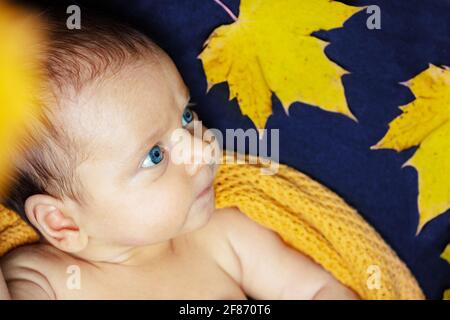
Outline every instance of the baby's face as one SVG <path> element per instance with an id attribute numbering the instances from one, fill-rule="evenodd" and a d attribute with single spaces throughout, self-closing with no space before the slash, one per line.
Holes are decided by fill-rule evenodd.
<path id="1" fill-rule="evenodd" d="M 171 159 L 171 151 L 174 145 L 172 133 L 184 127 L 184 139 L 177 141 L 187 150 L 186 157 L 192 156 L 192 152 L 203 152 L 206 142 L 202 141 L 197 145 L 204 148 L 194 150 L 190 148 L 193 139 L 198 139 L 191 134 L 193 124 L 190 111 L 185 109 L 189 101 L 189 93 L 173 63 L 164 55 L 154 62 L 142 60 L 132 65 L 128 65 L 117 74 L 101 81 L 83 92 L 77 101 L 73 101 L 77 111 L 68 113 L 70 126 L 80 133 L 79 138 L 82 147 L 87 149 L 88 158 L 77 167 L 77 173 L 83 186 L 82 192 L 86 195 L 86 204 L 71 203 L 71 209 L 81 230 L 87 233 L 91 241 L 120 246 L 131 246 L 146 245 L 170 239 L 178 235 L 198 228 L 206 224 L 214 208 L 214 192 L 212 186 L 216 166 L 187 160 L 182 164 L 176 164 Z"/>

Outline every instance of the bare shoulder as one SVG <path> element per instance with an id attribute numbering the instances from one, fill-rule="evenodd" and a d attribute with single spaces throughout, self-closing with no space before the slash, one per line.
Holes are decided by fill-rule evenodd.
<path id="1" fill-rule="evenodd" d="M 235 207 L 231 208 L 232 207 L 219 210 L 213 223 L 216 225 L 216 229 L 220 230 L 227 235 L 232 244 L 236 246 L 247 243 L 254 244 L 258 239 L 279 244 L 281 243 L 281 239 L 276 233 L 253 220 L 245 214 Z"/>
<path id="2" fill-rule="evenodd" d="M 273 232 L 265 228 L 240 211 L 237 207 L 229 207 L 227 208 L 217 209 L 211 218 L 206 227 L 200 230 L 200 235 L 212 238 L 217 238 L 217 240 L 221 241 L 225 238 L 229 240 L 238 236 L 244 236 L 248 233 L 254 236 L 255 234 L 265 233 L 272 236 Z"/>
<path id="3" fill-rule="evenodd" d="M 52 284 L 60 277 L 64 277 L 65 270 L 73 258 L 49 245 L 43 244 L 35 244 L 17 248 L 0 259 L 0 265 L 6 282 L 11 295 L 13 299 L 56 299 L 56 294 Z"/>
<path id="4" fill-rule="evenodd" d="M 262 229 L 266 230 L 266 229 L 250 218 L 236 207 L 226 207 L 228 208 L 217 209 L 215 213 L 212 217 L 210 221 L 211 226 L 215 226 L 227 231 L 239 229 L 253 228 Z"/>

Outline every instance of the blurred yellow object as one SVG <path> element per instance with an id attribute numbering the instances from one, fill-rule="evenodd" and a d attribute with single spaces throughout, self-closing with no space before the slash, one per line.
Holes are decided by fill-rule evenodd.
<path id="1" fill-rule="evenodd" d="M 38 90 L 39 74 L 38 66 L 39 48 L 42 38 L 38 31 L 39 21 L 34 14 L 0 2 L 0 147 L 2 151 L 0 155 L 0 190 L 4 189 L 8 172 L 11 168 L 10 157 L 17 145 L 26 123 L 35 119 L 36 104 L 33 100 Z"/>
<path id="2" fill-rule="evenodd" d="M 449 289 L 445 291 L 444 294 L 443 300 L 450 300 L 450 289 Z"/>

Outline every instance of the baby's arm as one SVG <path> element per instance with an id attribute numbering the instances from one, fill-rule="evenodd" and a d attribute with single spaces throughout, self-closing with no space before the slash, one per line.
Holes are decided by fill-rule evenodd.
<path id="1" fill-rule="evenodd" d="M 0 299 L 29 300 L 48 300 L 52 298 L 48 293 L 51 288 L 47 278 L 39 272 L 22 263 L 22 258 L 16 258 L 14 254 L 7 256 L 1 260 L 0 267 Z"/>
<path id="2" fill-rule="evenodd" d="M 0 300 L 10 300 L 10 295 L 4 279 L 3 274 L 0 267 Z"/>
<path id="3" fill-rule="evenodd" d="M 251 297 L 257 299 L 358 299 L 357 295 L 338 281 L 320 266 L 307 257 L 286 245 L 275 233 L 259 225 L 237 210 L 233 210 L 230 219 L 232 225 L 229 234 L 229 240 L 240 261 L 241 267 L 241 284 L 245 292 Z"/>

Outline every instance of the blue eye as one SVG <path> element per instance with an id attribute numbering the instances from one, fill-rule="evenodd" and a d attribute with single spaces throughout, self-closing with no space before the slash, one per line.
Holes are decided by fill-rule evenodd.
<path id="1" fill-rule="evenodd" d="M 156 145 L 152 147 L 147 156 L 142 164 L 142 167 L 145 168 L 151 167 L 156 165 L 160 163 L 164 158 L 164 153 L 160 146 Z"/>
<path id="2" fill-rule="evenodd" d="M 182 117 L 182 126 L 184 127 L 188 125 L 189 123 L 193 121 L 194 117 L 194 113 L 190 107 L 186 107 L 183 112 Z"/>

